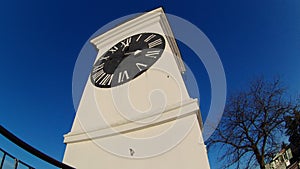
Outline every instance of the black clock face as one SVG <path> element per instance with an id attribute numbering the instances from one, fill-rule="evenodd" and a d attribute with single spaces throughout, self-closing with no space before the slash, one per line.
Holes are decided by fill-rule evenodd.
<path id="1" fill-rule="evenodd" d="M 116 44 L 112 47 L 97 60 L 93 66 L 90 78 L 92 83 L 96 86 L 102 88 L 107 88 L 117 86 L 125 83 L 135 78 L 140 75 L 152 66 L 161 56 L 164 50 L 165 46 L 165 42 L 164 37 L 160 35 L 155 33 L 140 33 L 127 38 L 123 40 Z"/>

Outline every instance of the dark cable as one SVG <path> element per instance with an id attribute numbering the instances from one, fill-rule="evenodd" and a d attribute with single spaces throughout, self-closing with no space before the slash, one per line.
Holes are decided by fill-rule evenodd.
<path id="1" fill-rule="evenodd" d="M 64 169 L 76 169 L 72 167 L 60 162 L 53 158 L 36 149 L 23 141 L 4 128 L 1 124 L 0 127 L 0 133 L 9 140 L 23 149 L 27 151 L 37 157 L 57 167 Z"/>

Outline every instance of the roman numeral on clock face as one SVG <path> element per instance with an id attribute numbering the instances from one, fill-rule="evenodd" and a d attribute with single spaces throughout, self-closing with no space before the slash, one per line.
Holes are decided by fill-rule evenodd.
<path id="1" fill-rule="evenodd" d="M 125 77 L 127 81 L 129 78 L 129 76 L 127 70 L 122 71 L 124 72 L 119 72 L 118 81 L 118 83 L 120 83 L 124 81 L 124 79 Z"/>
<path id="2" fill-rule="evenodd" d="M 92 75 L 93 80 L 94 80 L 97 84 L 99 80 L 105 75 L 107 74 L 102 70 L 104 69 L 101 69 L 101 70 Z"/>
<path id="3" fill-rule="evenodd" d="M 141 63 L 136 63 L 136 65 L 139 70 L 140 71 L 144 70 L 148 65 Z"/>
<path id="4" fill-rule="evenodd" d="M 109 50 L 112 54 L 115 53 L 118 49 L 119 48 L 115 46 L 110 49 Z"/>
<path id="5" fill-rule="evenodd" d="M 99 58 L 99 61 L 106 60 L 111 57 L 109 56 L 103 56 Z"/>
<path id="6" fill-rule="evenodd" d="M 101 80 L 99 84 L 102 85 L 110 85 L 111 81 L 113 77 L 113 75 L 111 74 L 106 74 Z"/>
<path id="7" fill-rule="evenodd" d="M 120 46 L 124 47 L 122 49 L 123 52 L 127 46 L 128 48 L 131 42 L 131 37 L 128 38 L 124 41 L 120 43 L 123 44 Z"/>
<path id="8" fill-rule="evenodd" d="M 148 42 L 156 36 L 157 35 L 152 34 L 151 35 L 147 37 L 144 41 L 144 42 Z"/>
<path id="9" fill-rule="evenodd" d="M 92 71 L 94 73 L 101 69 L 103 69 L 104 65 L 104 63 L 101 63 L 101 64 L 94 67 Z"/>
<path id="10" fill-rule="evenodd" d="M 147 51 L 145 55 L 147 57 L 148 57 L 156 59 L 160 52 L 160 50 L 149 50 L 151 51 Z"/>
<path id="11" fill-rule="evenodd" d="M 136 40 L 136 42 L 138 42 L 142 35 L 141 33 Z"/>
<path id="12" fill-rule="evenodd" d="M 152 48 L 161 44 L 162 44 L 162 39 L 158 38 L 160 39 L 156 39 L 156 40 L 149 43 L 148 46 L 150 48 Z"/>

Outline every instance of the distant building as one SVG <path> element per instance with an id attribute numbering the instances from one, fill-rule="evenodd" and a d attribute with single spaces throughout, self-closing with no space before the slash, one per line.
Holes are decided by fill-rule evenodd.
<path id="1" fill-rule="evenodd" d="M 293 157 L 292 151 L 290 147 L 289 146 L 285 148 L 284 148 L 278 153 L 275 156 L 271 161 L 271 162 L 266 165 L 266 169 L 300 169 L 300 162 Z"/>

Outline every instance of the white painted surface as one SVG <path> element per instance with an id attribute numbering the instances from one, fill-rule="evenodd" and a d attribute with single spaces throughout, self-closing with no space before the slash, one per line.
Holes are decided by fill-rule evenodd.
<path id="1" fill-rule="evenodd" d="M 122 157 L 115 155 L 105 151 L 92 141 L 91 140 L 68 144 L 65 154 L 64 162 L 76 167 L 78 169 L 115 169 L 119 168 L 126 169 L 170 169 L 168 168 L 177 169 L 208 169 L 209 167 L 207 156 L 207 153 L 200 134 L 200 127 L 195 122 L 189 134 L 175 147 L 167 152 L 151 158 L 137 158 L 139 159 Z M 171 144 L 173 138 L 169 138 L 169 140 L 164 140 L 160 142 L 153 142 L 153 146 L 150 147 L 144 146 L 127 145 L 130 143 L 124 143 L 124 146 L 116 147 L 130 154 L 129 148 L 133 149 L 135 152 L 134 156 L 144 152 L 145 151 L 151 151 L 151 149 L 159 149 L 160 146 L 164 144 Z M 157 132 L 161 128 L 166 127 L 171 122 L 157 126 L 154 126 L 145 130 L 141 130 L 133 132 L 127 135 L 143 135 L 147 133 Z M 109 144 L 113 145 L 118 136 L 112 136 L 103 140 Z M 195 115 L 191 115 L 182 119 L 186 122 L 191 122 L 197 119 Z"/>
<path id="2" fill-rule="evenodd" d="M 164 169 L 168 168 L 177 169 L 181 169 L 185 168 L 192 169 L 201 168 L 205 169 L 209 167 L 206 150 L 197 118 L 197 113 L 199 113 L 199 108 L 196 100 L 190 98 L 187 91 L 181 75 L 184 70 L 180 55 L 174 56 L 174 52 L 179 53 L 166 19 L 161 8 L 159 8 L 123 24 L 92 40 L 99 50 L 97 59 L 107 50 L 119 41 L 132 35 L 143 32 L 152 32 L 161 34 L 167 39 L 165 51 L 160 59 L 147 71 L 133 80 L 120 86 L 109 89 L 95 88 L 92 83 L 88 80 L 80 102 L 76 116 L 70 133 L 65 135 L 65 142 L 67 145 L 64 158 L 64 162 L 79 169 L 110 169 L 114 168 L 135 169 Z"/>

